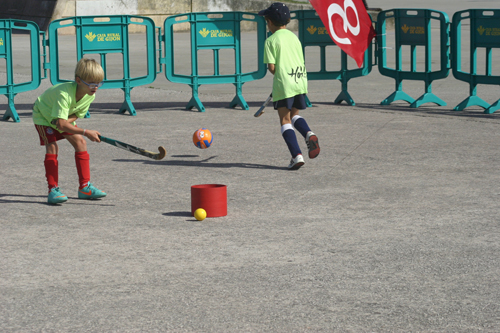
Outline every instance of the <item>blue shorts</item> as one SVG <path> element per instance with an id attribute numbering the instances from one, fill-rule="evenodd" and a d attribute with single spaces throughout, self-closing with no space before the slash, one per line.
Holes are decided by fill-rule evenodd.
<path id="1" fill-rule="evenodd" d="M 293 108 L 300 109 L 298 110 L 303 110 L 307 108 L 305 98 L 306 94 L 301 94 L 290 98 L 288 98 L 274 102 L 273 101 L 274 107 L 275 111 L 276 110 L 281 107 L 285 107 L 290 110 Z"/>

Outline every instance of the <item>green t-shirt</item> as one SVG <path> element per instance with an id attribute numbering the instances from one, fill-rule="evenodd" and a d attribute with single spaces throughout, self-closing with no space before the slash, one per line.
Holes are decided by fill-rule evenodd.
<path id="1" fill-rule="evenodd" d="M 302 46 L 296 35 L 292 32 L 286 29 L 280 29 L 273 33 L 270 37 L 266 39 L 264 51 L 264 63 L 275 65 L 275 72 L 273 80 L 273 101 L 277 101 L 293 97 L 300 94 L 307 94 L 307 75 L 303 53 Z"/>
<path id="2" fill-rule="evenodd" d="M 76 99 L 77 82 L 67 82 L 52 86 L 43 93 L 36 101 L 33 108 L 33 120 L 36 125 L 40 125 L 52 127 L 60 132 L 51 122 L 56 119 L 63 119 L 67 120 L 69 116 L 74 114 L 79 118 L 83 118 L 86 114 L 90 105 L 95 100 L 95 95 L 86 95 L 77 102 Z"/>

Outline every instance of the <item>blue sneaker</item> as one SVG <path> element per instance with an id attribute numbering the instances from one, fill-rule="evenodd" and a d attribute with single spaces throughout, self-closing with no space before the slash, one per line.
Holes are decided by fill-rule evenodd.
<path id="1" fill-rule="evenodd" d="M 51 204 L 57 204 L 65 202 L 68 200 L 67 196 L 62 193 L 61 192 L 59 188 L 60 187 L 55 187 L 51 189 L 50 190 L 48 196 L 48 203 Z"/>
<path id="2" fill-rule="evenodd" d="M 104 197 L 108 194 L 105 193 L 95 187 L 89 182 L 86 187 L 82 188 L 84 189 L 79 189 L 78 194 L 78 198 L 81 199 L 96 199 Z"/>

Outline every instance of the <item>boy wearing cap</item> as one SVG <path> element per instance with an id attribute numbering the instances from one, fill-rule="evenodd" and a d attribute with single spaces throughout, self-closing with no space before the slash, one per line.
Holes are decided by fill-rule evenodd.
<path id="1" fill-rule="evenodd" d="M 286 25 L 290 22 L 290 11 L 285 4 L 277 2 L 273 4 L 268 8 L 259 12 L 259 15 L 265 17 L 268 27 L 272 34 L 265 42 L 264 55 L 264 62 L 268 64 L 269 71 L 274 75 L 272 95 L 274 107 L 278 112 L 280 119 L 282 135 L 292 156 L 288 169 L 297 171 L 304 163 L 304 159 L 296 138 L 294 128 L 298 130 L 305 139 L 308 149 L 309 158 L 313 159 L 319 154 L 320 150 L 317 136 L 312 132 L 304 118 L 299 115 L 299 110 L 306 110 L 305 94 L 307 94 L 307 75 L 302 46 L 296 35 L 287 29 Z"/>

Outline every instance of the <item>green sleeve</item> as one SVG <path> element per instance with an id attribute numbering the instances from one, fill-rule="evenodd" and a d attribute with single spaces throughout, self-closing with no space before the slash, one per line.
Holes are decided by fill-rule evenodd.
<path id="1" fill-rule="evenodd" d="M 68 96 L 65 92 L 61 91 L 57 97 L 56 101 L 53 104 L 51 112 L 51 118 L 54 119 L 63 119 L 67 120 L 69 115 L 70 108 L 71 102 Z"/>
<path id="2" fill-rule="evenodd" d="M 269 64 L 275 64 L 276 62 L 276 60 L 274 54 L 274 49 L 272 43 L 271 44 L 269 40 L 266 40 L 264 50 L 264 63 Z"/>

